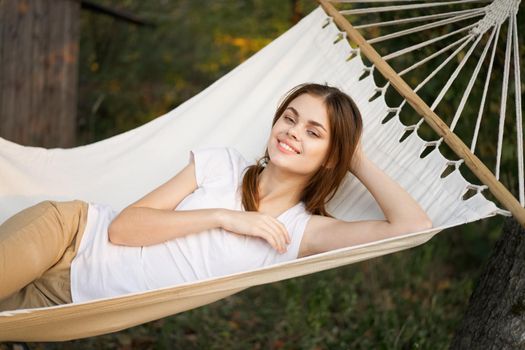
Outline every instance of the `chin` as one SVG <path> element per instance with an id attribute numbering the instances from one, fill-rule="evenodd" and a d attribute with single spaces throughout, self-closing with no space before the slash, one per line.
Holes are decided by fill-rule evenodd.
<path id="1" fill-rule="evenodd" d="M 270 161 L 274 167 L 291 174 L 300 175 L 304 175 L 308 174 L 309 169 L 304 169 L 305 164 L 301 164 L 301 162 L 292 161 L 288 158 L 283 158 L 280 153 L 275 156 L 270 153 Z M 285 154 L 284 157 L 288 157 Z"/>

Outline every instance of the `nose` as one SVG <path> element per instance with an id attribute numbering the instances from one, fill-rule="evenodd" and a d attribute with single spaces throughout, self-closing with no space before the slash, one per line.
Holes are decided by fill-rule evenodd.
<path id="1" fill-rule="evenodd" d="M 297 125 L 297 124 L 292 126 L 288 129 L 287 134 L 289 137 L 293 137 L 296 141 L 298 139 L 297 134 L 297 129 L 296 131 Z"/>

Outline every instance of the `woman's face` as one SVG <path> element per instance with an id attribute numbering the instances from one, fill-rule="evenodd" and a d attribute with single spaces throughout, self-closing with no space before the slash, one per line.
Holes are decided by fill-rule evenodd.
<path id="1" fill-rule="evenodd" d="M 267 146 L 270 159 L 270 162 L 290 172 L 306 175 L 313 175 L 324 162 L 330 145 L 330 129 L 329 120 L 323 100 L 319 97 L 304 93 L 300 95 L 290 102 L 287 108 L 274 125 Z"/>

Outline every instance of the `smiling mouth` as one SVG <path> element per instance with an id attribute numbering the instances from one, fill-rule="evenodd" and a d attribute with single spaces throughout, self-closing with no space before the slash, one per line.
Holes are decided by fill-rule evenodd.
<path id="1" fill-rule="evenodd" d="M 278 140 L 277 144 L 279 149 L 285 153 L 290 154 L 298 154 L 300 153 L 296 151 L 292 148 L 283 142 L 282 142 Z"/>

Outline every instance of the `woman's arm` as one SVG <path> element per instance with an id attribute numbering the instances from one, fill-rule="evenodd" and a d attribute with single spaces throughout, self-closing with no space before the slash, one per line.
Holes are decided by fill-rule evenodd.
<path id="1" fill-rule="evenodd" d="M 299 257 L 320 253 L 336 249 L 362 244 L 431 228 L 432 222 L 420 205 L 398 184 L 366 157 L 359 147 L 350 170 L 365 186 L 375 199 L 385 215 L 386 220 L 365 220 L 349 222 L 333 218 L 316 215 L 312 216 L 305 230 L 299 253 Z"/>
<path id="2" fill-rule="evenodd" d="M 182 211 L 174 211 L 180 202 L 197 188 L 194 160 L 192 156 L 189 164 L 171 179 L 121 211 L 117 217 L 113 220 L 108 229 L 109 240 L 115 244 L 131 246 L 142 246 L 160 243 L 178 237 L 202 231 L 220 226 L 218 209 L 205 209 Z"/>
<path id="3" fill-rule="evenodd" d="M 220 227 L 220 209 L 177 210 L 148 208 L 149 207 L 127 207 L 111 224 L 108 232 L 110 241 L 114 244 L 130 246 L 146 246 L 161 243 L 179 237 L 204 231 L 210 229 Z"/>
<path id="4" fill-rule="evenodd" d="M 145 246 L 161 243 L 179 237 L 215 228 L 221 228 L 235 233 L 260 237 L 264 239 L 276 249 L 283 253 L 286 249 L 286 244 L 290 242 L 290 237 L 283 224 L 271 216 L 255 212 L 246 212 L 217 208 L 190 210 L 174 210 L 183 199 L 197 188 L 194 162 L 193 157 L 189 165 L 170 180 L 126 208 L 113 220 L 108 229 L 109 240 L 114 244 L 130 246 Z"/>
<path id="5" fill-rule="evenodd" d="M 119 215 L 119 219 L 112 222 L 109 232 L 110 241 L 115 244 L 131 246 L 146 246 L 161 243 L 179 237 L 215 228 L 221 228 L 234 233 L 263 238 L 275 249 L 282 253 L 286 252 L 286 245 L 290 243 L 290 236 L 283 224 L 271 216 L 255 212 L 248 212 L 219 208 L 176 211 L 143 207 L 129 207 Z"/>
<path id="6" fill-rule="evenodd" d="M 432 227 L 431 220 L 420 206 L 418 202 L 414 200 L 408 192 L 401 186 L 380 169 L 371 161 L 366 157 L 360 145 L 356 151 L 353 163 L 349 170 L 355 175 L 374 197 L 384 214 L 387 222 L 393 225 L 410 227 L 415 225 L 416 227 L 425 226 Z"/>

